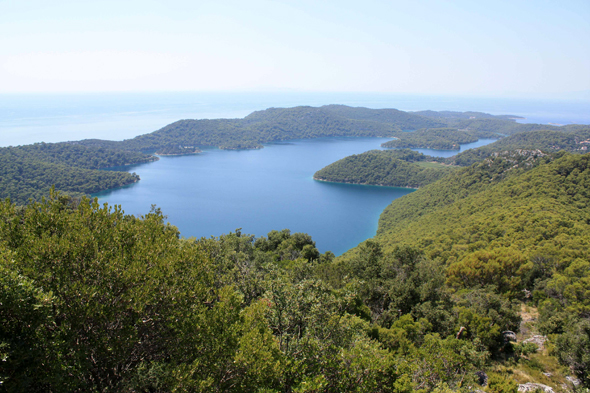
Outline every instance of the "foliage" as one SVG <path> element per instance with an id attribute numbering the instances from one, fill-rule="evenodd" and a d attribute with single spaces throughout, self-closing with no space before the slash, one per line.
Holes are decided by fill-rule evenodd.
<path id="1" fill-rule="evenodd" d="M 582 319 L 569 327 L 569 329 L 557 339 L 556 346 L 556 352 L 558 357 L 564 364 L 568 365 L 573 372 L 585 387 L 590 387 L 590 321 L 587 319 Z"/>
<path id="2" fill-rule="evenodd" d="M 583 142 L 590 140 L 590 129 L 586 128 L 581 128 L 566 132 L 559 130 L 533 130 L 525 132 L 520 132 L 499 140 L 491 144 L 475 149 L 470 149 L 448 159 L 448 163 L 463 166 L 468 166 L 480 161 L 494 153 L 519 149 L 534 150 L 541 150 L 545 152 L 556 152 L 562 150 L 574 153 L 582 153 L 587 152 L 589 143 Z"/>
<path id="3" fill-rule="evenodd" d="M 157 208 L 140 218 L 124 214 L 119 207 L 100 206 L 96 200 L 73 199 L 52 190 L 47 198 L 21 207 L 6 200 L 0 204 L 0 380 L 5 391 L 102 391 L 371 392 L 464 391 L 472 388 L 476 370 L 490 369 L 492 362 L 512 361 L 512 346 L 505 343 L 504 331 L 518 331 L 520 320 L 516 306 L 526 289 L 534 293 L 530 301 L 539 306 L 539 326 L 555 342 L 556 354 L 588 387 L 589 297 L 590 156 L 521 150 L 493 153 L 475 165 L 450 171 L 443 179 L 395 201 L 382 213 L 377 236 L 337 259 L 330 251 L 321 255 L 310 235 L 283 230 L 258 238 L 237 231 L 214 239 L 182 239 Z M 181 121 L 160 132 L 122 143 L 87 142 L 87 147 L 75 145 L 11 148 L 1 151 L 12 178 L 33 190 L 41 183 L 32 184 L 24 174 L 43 170 L 48 185 L 54 170 L 70 177 L 57 186 L 80 184 L 94 173 L 93 166 L 145 157 L 124 153 L 121 148 L 156 149 L 173 140 L 179 146 L 198 146 L 196 142 L 223 143 L 223 148 L 254 147 L 263 141 L 327 135 L 389 135 L 403 129 L 404 123 L 433 128 L 464 121 L 486 133 L 510 120 L 492 117 L 443 114 L 438 118 L 395 111 L 333 106 L 317 108 L 276 109 L 255 113 L 242 120 Z M 362 160 L 385 158 L 399 166 L 426 162 L 426 157 L 406 150 L 363 154 Z M 503 375 L 492 373 L 486 391 L 515 391 L 516 383 Z M 581 133 L 581 128 L 567 128 L 564 133 Z M 516 347 L 521 355 L 532 348 Z"/>
<path id="4" fill-rule="evenodd" d="M 544 334 L 555 334 L 559 359 L 574 370 L 586 370 L 588 304 L 590 283 L 588 279 L 590 270 L 588 248 L 590 241 L 590 156 L 560 152 L 552 155 L 536 151 L 517 150 L 512 152 L 496 153 L 477 164 L 453 172 L 443 180 L 426 186 L 392 203 L 382 214 L 377 236 L 363 245 L 345 254 L 335 261 L 344 266 L 355 266 L 369 254 L 365 248 L 370 244 L 372 250 L 379 250 L 375 262 L 368 262 L 356 273 L 371 290 L 370 295 L 363 296 L 367 305 L 380 304 L 371 299 L 389 299 L 383 290 L 382 272 L 380 266 L 404 247 L 420 250 L 422 260 L 438 261 L 446 277 L 446 284 L 438 287 L 450 292 L 449 306 L 436 308 L 417 301 L 410 312 L 416 318 L 423 318 L 430 322 L 443 321 L 442 327 L 431 327 L 432 331 L 442 332 L 461 331 L 460 337 L 484 346 L 496 360 L 510 355 L 514 349 L 504 345 L 502 332 L 506 330 L 518 332 L 519 319 L 514 302 L 524 297 L 525 288 L 533 293 L 532 301 L 539 306 L 539 327 Z M 376 330 L 374 335 L 392 348 L 410 348 L 417 342 L 404 339 L 409 335 L 396 329 L 392 332 L 383 330 L 387 325 Z M 586 371 L 575 371 L 582 381 L 587 384 Z M 414 281 L 411 288 L 419 288 L 421 284 Z M 428 324 L 420 324 L 422 330 Z M 395 299 L 404 299 L 397 294 Z"/>
<path id="5" fill-rule="evenodd" d="M 314 179 L 319 180 L 338 182 L 387 186 L 417 188 L 433 182 L 443 177 L 456 168 L 450 167 L 425 168 L 415 163 L 417 161 L 422 161 L 427 157 L 419 153 L 400 153 L 395 150 L 388 151 L 373 150 L 361 154 L 349 156 L 322 169 L 314 174 Z"/>
<path id="6" fill-rule="evenodd" d="M 429 129 L 421 129 L 413 132 L 409 132 L 401 134 L 395 139 L 382 144 L 383 147 L 392 148 L 423 148 L 445 150 L 459 150 L 461 144 L 476 142 L 479 138 L 464 131 L 451 128 L 431 128 Z"/>
<path id="7" fill-rule="evenodd" d="M 60 143 L 52 144 L 41 143 L 32 145 L 4 148 L 0 148 L 0 199 L 10 198 L 14 202 L 21 204 L 27 203 L 30 199 L 39 201 L 43 196 L 48 195 L 52 186 L 73 196 L 80 196 L 130 184 L 139 180 L 139 176 L 126 172 L 97 170 L 109 167 L 148 162 L 158 159 L 141 153 L 83 146 L 69 143 Z"/>

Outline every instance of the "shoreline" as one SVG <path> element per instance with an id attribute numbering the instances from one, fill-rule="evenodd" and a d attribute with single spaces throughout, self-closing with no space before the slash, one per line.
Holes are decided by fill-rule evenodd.
<path id="1" fill-rule="evenodd" d="M 312 178 L 313 180 L 322 182 L 340 184 L 347 184 L 365 186 L 387 187 L 394 188 L 399 188 L 417 190 L 421 187 L 398 186 L 381 184 L 356 183 L 352 182 L 334 181 L 320 178 L 316 178 L 314 175 Z"/>

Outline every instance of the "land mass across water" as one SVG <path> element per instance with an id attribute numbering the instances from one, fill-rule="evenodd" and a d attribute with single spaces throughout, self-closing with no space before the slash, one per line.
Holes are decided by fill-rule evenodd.
<path id="1" fill-rule="evenodd" d="M 337 258 L 331 252 L 320 253 L 310 235 L 276 230 L 257 238 L 237 231 L 214 238 L 184 239 L 157 208 L 142 216 L 125 215 L 120 208 L 50 192 L 43 201 L 22 205 L 0 201 L 0 300 L 2 319 L 0 382 L 9 391 L 249 391 L 466 392 L 471 391 L 514 392 L 529 386 L 568 393 L 590 386 L 590 157 L 587 153 L 589 126 L 523 128 L 508 119 L 448 113 L 435 117 L 430 111 L 420 118 L 393 110 L 379 111 L 331 106 L 333 119 L 322 122 L 315 109 L 272 110 L 251 117 L 254 122 L 268 115 L 275 120 L 264 127 L 265 137 L 286 140 L 301 136 L 306 120 L 317 135 L 392 130 L 393 137 L 404 120 L 415 129 L 447 129 L 454 139 L 459 129 L 499 138 L 498 142 L 439 161 L 410 150 L 372 151 L 340 160 L 322 171 L 346 181 L 420 184 L 420 189 L 392 202 L 381 215 L 377 235 Z M 181 139 L 203 137 L 188 120 L 154 136 L 146 135 L 131 143 L 98 141 L 13 147 L 2 150 L 2 181 L 36 197 L 55 175 L 62 189 L 80 187 L 78 182 L 99 187 L 118 180 L 118 172 L 101 179 L 99 169 L 132 162 L 148 163 L 167 146 L 201 146 Z M 259 147 L 263 139 L 251 129 L 232 132 L 228 128 L 223 131 L 238 137 L 224 148 Z M 298 125 L 280 128 L 282 115 Z M 219 147 L 221 136 L 211 131 L 210 142 Z M 338 129 L 345 124 L 358 126 L 353 132 Z"/>
<path id="2" fill-rule="evenodd" d="M 262 148 L 264 143 L 297 139 L 337 136 L 389 137 L 393 139 L 385 147 L 407 147 L 414 148 L 431 147 L 456 149 L 460 143 L 486 137 L 500 138 L 505 145 L 554 150 L 581 151 L 588 146 L 579 142 L 590 138 L 587 126 L 572 125 L 557 127 L 544 125 L 515 123 L 513 115 L 496 116 L 478 112 L 406 112 L 393 109 L 379 109 L 357 108 L 340 105 L 329 105 L 320 107 L 272 108 L 255 112 L 242 119 L 180 120 L 154 132 L 123 141 L 112 141 L 92 139 L 68 142 L 0 148 L 0 198 L 8 198 L 20 204 L 27 203 L 28 199 L 39 200 L 54 184 L 57 190 L 76 196 L 93 193 L 130 184 L 139 180 L 137 175 L 121 172 L 102 170 L 127 164 L 138 164 L 157 160 L 152 154 L 169 155 L 196 154 L 205 146 L 231 150 Z M 469 165 L 483 158 L 496 148 L 492 146 L 469 154 L 461 153 L 452 163 L 458 165 Z M 422 173 L 420 179 L 410 178 L 399 184 L 420 185 L 440 174 L 438 171 L 412 170 Z M 381 184 L 357 178 L 358 184 Z"/>

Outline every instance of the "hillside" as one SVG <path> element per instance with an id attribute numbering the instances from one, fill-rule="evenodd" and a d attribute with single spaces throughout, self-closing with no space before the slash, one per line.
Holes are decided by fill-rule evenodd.
<path id="1" fill-rule="evenodd" d="M 422 129 L 401 134 L 393 140 L 383 143 L 381 147 L 392 148 L 422 148 L 440 150 L 460 150 L 460 144 L 476 142 L 479 138 L 464 131 L 452 128 L 432 128 L 430 129 Z"/>
<path id="2" fill-rule="evenodd" d="M 313 179 L 334 182 L 413 188 L 418 188 L 435 181 L 452 172 L 456 168 L 432 163 L 428 166 L 424 166 L 428 159 L 432 158 L 408 149 L 403 150 L 373 150 L 357 155 L 350 156 L 331 164 L 315 173 Z"/>
<path id="3" fill-rule="evenodd" d="M 420 252 L 429 260 L 438 261 L 445 272 L 446 285 L 457 298 L 484 290 L 508 299 L 524 301 L 529 307 L 538 307 L 539 316 L 533 328 L 539 334 L 548 335 L 554 349 L 551 353 L 571 368 L 587 387 L 590 383 L 587 352 L 590 348 L 590 332 L 587 328 L 590 315 L 590 204 L 590 155 L 563 154 L 548 155 L 538 151 L 519 150 L 496 154 L 475 165 L 455 171 L 443 179 L 394 201 L 381 215 L 377 236 L 345 254 L 338 261 L 342 268 L 354 273 L 356 265 L 367 259 L 367 250 L 373 250 L 373 271 L 386 268 L 389 257 L 408 247 Z M 427 309 L 420 302 L 411 309 L 415 318 L 444 310 Z M 521 384 L 531 375 L 526 362 L 510 366 L 519 372 Z M 360 273 L 361 278 L 376 280 L 381 273 Z M 395 302 L 381 311 L 381 316 L 400 304 Z M 552 381 L 554 388 L 562 388 L 554 381 L 563 380 L 565 374 Z M 540 355 L 534 361 L 549 361 Z M 392 286 L 388 293 L 391 299 L 395 290 Z M 551 367 L 545 363 L 536 367 Z"/>
<path id="4" fill-rule="evenodd" d="M 333 136 L 398 137 L 406 134 L 401 131 L 447 127 L 458 128 L 466 127 L 470 129 L 468 140 L 473 141 L 482 136 L 500 137 L 517 132 L 536 129 L 543 126 L 520 125 L 504 117 L 482 114 L 460 127 L 454 125 L 458 121 L 463 121 L 466 116 L 450 117 L 443 113 L 437 118 L 433 118 L 433 112 L 426 116 L 394 109 L 374 109 L 336 105 L 328 105 L 320 107 L 301 106 L 290 108 L 272 108 L 254 112 L 242 119 L 180 120 L 154 132 L 120 142 L 93 140 L 85 140 L 78 143 L 90 146 L 99 146 L 137 151 L 156 152 L 163 147 L 173 145 L 202 147 L 213 146 L 223 149 L 256 149 L 269 142 L 287 140 Z M 474 122 L 481 121 L 492 122 L 479 125 Z"/>
<path id="5" fill-rule="evenodd" d="M 45 201 L 23 207 L 0 201 L 0 279 L 1 347 L 0 382 L 9 391 L 134 391 L 401 392 L 466 392 L 478 390 L 516 393 L 519 383 L 543 383 L 558 391 L 572 391 L 570 379 L 589 388 L 590 318 L 590 155 L 556 154 L 522 150 L 497 154 L 476 165 L 455 170 L 446 177 L 393 202 L 382 215 L 377 236 L 337 259 L 329 252 L 320 255 L 310 235 L 282 230 L 257 238 L 237 232 L 215 238 L 183 239 L 157 207 L 141 218 L 127 215 L 118 207 L 100 206 L 97 201 L 76 201 L 53 192 Z M 420 154 L 396 152 L 417 163 L 424 159 Z M 523 342 L 530 336 L 539 344 Z"/>
<path id="6" fill-rule="evenodd" d="M 494 152 L 499 152 L 517 149 L 538 149 L 547 152 L 556 152 L 562 150 L 574 153 L 587 153 L 590 146 L 590 127 L 586 126 L 579 126 L 567 130 L 557 131 L 549 130 L 531 131 L 515 134 L 499 140 L 491 144 L 475 149 L 471 149 L 461 153 L 448 159 L 447 162 L 462 166 L 468 166 L 480 161 Z"/>
<path id="7" fill-rule="evenodd" d="M 67 143 L 41 143 L 30 145 L 4 148 L 0 148 L 0 199 L 10 198 L 14 203 L 24 204 L 31 200 L 39 200 L 48 194 L 53 185 L 57 190 L 68 193 L 72 196 L 81 196 L 134 183 L 140 179 L 138 175 L 122 171 L 105 171 L 100 169 L 155 161 L 156 157 L 136 152 L 124 151 L 99 147 L 90 147 Z"/>

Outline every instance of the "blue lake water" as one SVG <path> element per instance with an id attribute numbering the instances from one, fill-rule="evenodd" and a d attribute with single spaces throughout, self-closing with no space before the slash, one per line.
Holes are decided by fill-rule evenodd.
<path id="1" fill-rule="evenodd" d="M 141 181 L 127 187 L 97 194 L 99 201 L 122 205 L 126 213 L 137 215 L 148 213 L 151 204 L 156 204 L 168 217 L 169 222 L 178 227 L 183 237 L 203 237 L 216 236 L 241 228 L 243 233 L 261 236 L 274 229 L 279 230 L 287 228 L 294 232 L 303 232 L 311 234 L 321 252 L 330 250 L 338 255 L 375 234 L 380 213 L 393 200 L 409 193 L 414 190 L 401 188 L 361 186 L 313 181 L 312 176 L 316 171 L 341 158 L 380 147 L 388 139 L 378 138 L 322 138 L 271 144 L 260 150 L 228 151 L 213 149 L 197 155 L 183 156 L 163 156 L 159 161 L 128 168 L 141 176 Z"/>
<path id="2" fill-rule="evenodd" d="M 216 149 L 205 150 L 202 154 L 183 156 L 163 156 L 156 162 L 125 168 L 140 175 L 141 181 L 127 187 L 96 194 L 100 202 L 121 205 L 127 214 L 141 215 L 148 212 L 152 204 L 156 204 L 168 217 L 169 222 L 178 227 L 183 237 L 201 237 L 218 236 L 241 227 L 243 233 L 261 236 L 274 229 L 279 230 L 287 228 L 294 232 L 303 232 L 311 234 L 321 252 L 331 251 L 338 255 L 375 235 L 380 214 L 391 201 L 414 191 L 402 188 L 340 184 L 316 181 L 311 178 L 317 170 L 346 156 L 380 148 L 380 144 L 388 140 L 384 138 L 320 138 L 265 145 L 265 149 L 257 150 L 229 151 Z M 456 151 L 426 151 L 432 155 L 453 155 Z M 479 146 L 494 140 L 481 140 L 463 148 Z"/>
<path id="3" fill-rule="evenodd" d="M 497 139 L 485 139 L 481 138 L 476 142 L 465 144 L 460 145 L 460 151 L 454 150 L 448 150 L 426 149 L 411 149 L 423 154 L 428 155 L 435 157 L 450 157 L 466 150 L 483 146 L 494 142 Z"/>
<path id="4" fill-rule="evenodd" d="M 98 194 L 100 201 L 121 205 L 128 214 L 140 215 L 148 212 L 152 204 L 157 204 L 185 237 L 216 236 L 242 227 L 244 232 L 262 236 L 274 229 L 288 228 L 295 232 L 306 232 L 312 235 L 321 251 L 331 250 L 338 255 L 375 234 L 380 212 L 393 200 L 412 191 L 407 189 L 362 186 L 316 182 L 311 178 L 314 172 L 343 157 L 377 148 L 386 139 L 372 138 L 331 138 L 267 145 L 263 150 L 241 151 L 208 150 L 196 156 L 162 157 L 160 161 L 125 169 L 139 173 L 142 181 L 125 188 Z M 521 122 L 590 124 L 589 101 L 526 100 L 357 93 L 290 93 L 126 93 L 39 95 L 24 94 L 0 95 L 0 146 L 97 138 L 119 140 L 154 131 L 174 121 L 185 118 L 238 118 L 269 107 L 315 106 L 337 104 L 375 108 L 393 108 L 412 111 L 430 109 L 435 110 L 480 111 L 495 114 L 511 114 L 527 117 Z M 453 151 L 417 149 L 425 154 L 448 157 L 458 152 Z M 462 150 L 492 142 L 481 140 L 475 143 L 462 146 Z"/>

